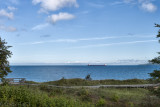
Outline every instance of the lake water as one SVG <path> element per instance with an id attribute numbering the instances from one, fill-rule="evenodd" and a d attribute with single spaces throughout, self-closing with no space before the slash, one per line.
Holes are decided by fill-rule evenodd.
<path id="1" fill-rule="evenodd" d="M 28 80 L 40 82 L 48 81 L 52 81 L 61 79 L 63 77 L 67 79 L 74 78 L 86 78 L 84 77 L 88 74 L 90 74 L 92 79 L 95 80 L 114 79 L 121 80 L 138 78 L 136 79 L 146 79 L 150 78 L 149 73 L 153 72 L 153 70 L 158 69 L 160 68 L 160 66 L 156 65 L 127 65 L 115 66 L 111 65 L 105 66 L 65 66 L 60 65 L 62 66 L 11 66 L 11 70 L 14 71 L 8 75 L 7 78 L 25 78 Z"/>

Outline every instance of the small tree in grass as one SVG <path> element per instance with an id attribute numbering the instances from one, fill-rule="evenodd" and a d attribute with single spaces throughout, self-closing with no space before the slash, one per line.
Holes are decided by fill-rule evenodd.
<path id="1" fill-rule="evenodd" d="M 160 70 L 154 70 L 153 73 L 149 73 L 153 80 L 159 82 L 160 82 Z M 155 64 L 160 64 L 160 56 L 159 56 L 155 58 L 149 61 L 152 63 Z M 159 29 L 158 33 L 157 38 L 160 38 L 160 29 Z M 156 27 L 160 28 L 160 26 L 159 24 L 155 24 L 155 28 Z M 160 55 L 160 52 L 157 53 Z M 159 41 L 160 43 L 160 40 Z"/>
<path id="2" fill-rule="evenodd" d="M 8 58 L 11 57 L 12 53 L 12 52 L 8 50 L 11 46 L 6 46 L 7 42 L 4 41 L 6 40 L 2 40 L 0 36 L 0 79 L 2 79 L 3 80 L 6 75 L 7 77 L 8 73 L 11 73 L 12 71 L 10 69 Z"/>

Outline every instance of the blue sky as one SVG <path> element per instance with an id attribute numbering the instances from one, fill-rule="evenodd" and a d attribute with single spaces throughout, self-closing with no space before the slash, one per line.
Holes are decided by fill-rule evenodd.
<path id="1" fill-rule="evenodd" d="M 60 0 L 0 0 L 0 36 L 8 42 L 8 44 L 14 46 L 10 49 L 13 53 L 12 58 L 8 60 L 13 64 L 55 64 L 59 63 L 63 64 L 78 63 L 96 63 L 119 64 L 138 64 L 145 63 L 149 60 L 157 56 L 156 52 L 160 51 L 158 47 L 159 47 L 158 40 L 155 38 L 157 33 L 158 29 L 154 27 L 154 23 L 160 23 L 159 17 L 160 18 L 159 10 L 160 0 Z"/>

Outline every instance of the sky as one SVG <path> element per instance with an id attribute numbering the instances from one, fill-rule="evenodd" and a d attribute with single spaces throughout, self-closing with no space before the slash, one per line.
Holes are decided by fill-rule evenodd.
<path id="1" fill-rule="evenodd" d="M 140 64 L 147 63 L 147 61 L 157 56 L 157 52 L 159 51 L 159 45 L 156 36 L 159 29 L 154 27 L 154 23 L 160 23 L 160 0 L 0 0 L 0 34 L 1 38 L 6 40 L 10 46 L 14 46 L 10 49 L 14 55 L 9 60 L 11 64 L 54 64 L 71 64 L 94 63 L 117 64 Z"/>

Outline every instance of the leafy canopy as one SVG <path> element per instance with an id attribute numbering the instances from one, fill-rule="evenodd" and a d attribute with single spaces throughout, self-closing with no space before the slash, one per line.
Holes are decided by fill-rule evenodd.
<path id="1" fill-rule="evenodd" d="M 4 41 L 6 40 L 2 40 L 0 36 L 0 77 L 2 80 L 5 76 L 9 75 L 7 74 L 12 72 L 10 69 L 8 58 L 11 57 L 12 53 L 12 52 L 8 50 L 11 46 L 6 46 L 7 42 Z"/>

